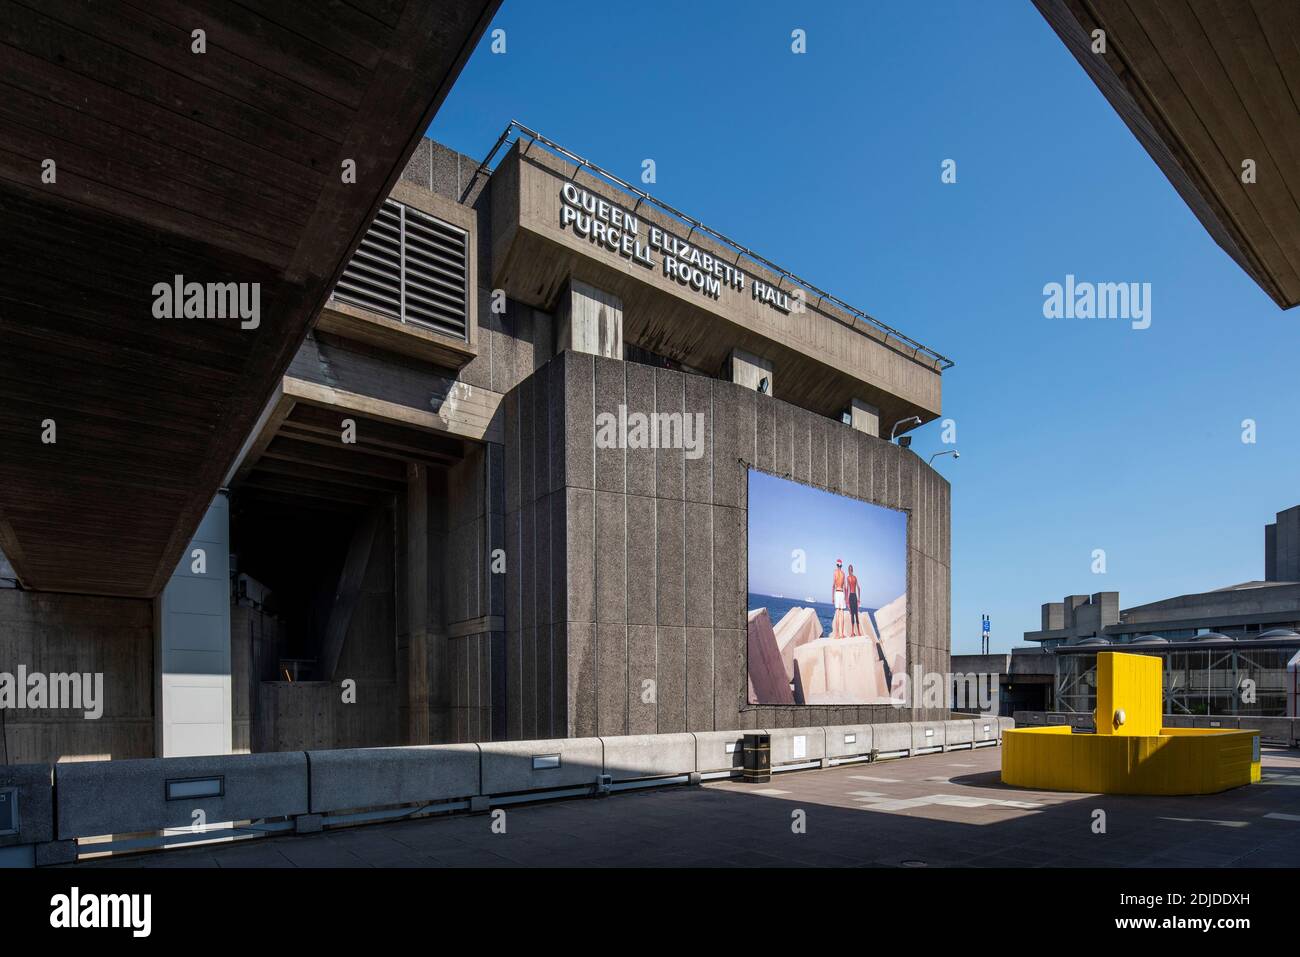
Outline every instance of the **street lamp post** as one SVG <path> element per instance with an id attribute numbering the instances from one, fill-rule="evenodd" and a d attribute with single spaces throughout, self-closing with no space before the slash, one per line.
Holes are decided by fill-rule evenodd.
<path id="1" fill-rule="evenodd" d="M 898 421 L 894 425 L 891 431 L 890 441 L 893 442 L 897 434 L 899 427 L 912 422 L 918 425 L 923 424 L 919 416 L 912 416 Z"/>

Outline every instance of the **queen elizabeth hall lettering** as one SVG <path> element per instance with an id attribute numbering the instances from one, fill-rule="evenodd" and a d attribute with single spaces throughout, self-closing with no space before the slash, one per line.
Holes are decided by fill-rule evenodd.
<path id="1" fill-rule="evenodd" d="M 647 268 L 656 268 L 655 252 L 659 253 L 663 275 L 696 292 L 716 300 L 720 299 L 725 288 L 743 293 L 750 281 L 744 272 L 693 244 L 653 225 L 645 227 L 636 216 L 598 196 L 567 181 L 561 188 L 560 225 L 593 243 Z M 752 289 L 754 298 L 784 313 L 790 312 L 790 295 L 754 279 Z"/>

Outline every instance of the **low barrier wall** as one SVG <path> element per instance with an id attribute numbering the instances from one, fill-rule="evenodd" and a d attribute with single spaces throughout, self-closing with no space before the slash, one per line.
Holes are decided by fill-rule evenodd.
<path id="1" fill-rule="evenodd" d="M 910 752 L 912 747 L 912 727 L 910 723 L 900 723 L 873 725 L 873 750 L 879 753 Z"/>
<path id="2" fill-rule="evenodd" d="M 724 771 L 739 770 L 743 767 L 743 731 L 721 731 L 717 732 L 694 732 L 696 755 L 696 770 L 701 773 L 711 773 Z"/>
<path id="3" fill-rule="evenodd" d="M 246 821 L 303 814 L 309 811 L 307 756 L 303 751 L 201 757 L 82 762 L 55 765 L 56 822 L 58 839 L 64 839 L 193 827 L 198 810 L 208 822 Z"/>
<path id="4" fill-rule="evenodd" d="M 0 794 L 8 804 L 0 816 L 0 863 L 61 863 L 76 859 L 78 840 L 110 838 L 90 845 L 97 851 L 219 839 L 287 830 L 318 830 L 327 825 L 466 808 L 485 811 L 494 804 L 544 798 L 558 793 L 593 793 L 666 781 L 732 775 L 742 768 L 744 734 L 770 734 L 773 772 L 851 761 L 997 744 L 1004 729 L 1016 726 L 1012 718 L 978 715 L 938 721 L 462 744 L 263 753 L 205 757 L 81 762 L 54 765 L 0 766 Z"/>
<path id="5" fill-rule="evenodd" d="M 923 751 L 944 750 L 946 747 L 945 722 L 911 722 L 911 751 Z"/>
<path id="6" fill-rule="evenodd" d="M 852 758 L 871 754 L 874 746 L 874 730 L 872 725 L 853 725 L 826 728 L 826 756 L 831 759 Z"/>
<path id="7" fill-rule="evenodd" d="M 773 770 L 785 765 L 819 762 L 826 757 L 826 729 L 821 727 L 771 729 L 767 732 L 771 737 L 771 763 Z"/>
<path id="8" fill-rule="evenodd" d="M 1000 739 L 1002 729 L 1008 726 L 1000 724 L 1000 718 L 994 716 L 974 719 L 972 723 L 974 741 L 977 745 L 994 744 Z"/>
<path id="9" fill-rule="evenodd" d="M 944 722 L 944 746 L 949 749 L 965 745 L 972 747 L 974 739 L 975 722 L 967 720 L 950 720 Z"/>
<path id="10" fill-rule="evenodd" d="M 671 734 L 610 737 L 600 739 L 604 746 L 604 764 L 603 773 L 608 774 L 614 783 L 640 779 L 675 776 L 693 773 L 697 768 L 695 736 L 689 733 L 669 733 Z"/>
<path id="11" fill-rule="evenodd" d="M 601 738 L 579 738 L 530 741 L 487 742 L 480 744 L 482 795 L 496 795 L 538 790 L 544 791 L 591 785 L 604 770 L 604 746 Z"/>
<path id="12" fill-rule="evenodd" d="M 1259 730 L 1262 742 L 1300 746 L 1300 719 L 1281 717 L 1271 717 L 1255 718 L 1241 717 L 1238 726 L 1240 730 Z"/>
<path id="13" fill-rule="evenodd" d="M 4 822 L 0 837 L 0 861 L 10 858 L 16 861 L 29 859 L 30 854 L 19 854 L 16 850 L 6 853 L 6 849 L 54 841 L 53 805 L 53 766 L 48 764 L 0 765 L 0 792 L 9 806 L 0 817 Z"/>
<path id="14" fill-rule="evenodd" d="M 451 745 L 309 751 L 307 755 L 310 766 L 310 810 L 315 813 L 415 803 L 428 803 L 465 799 L 481 793 L 480 754 L 478 745 Z"/>
<path id="15" fill-rule="evenodd" d="M 1163 715 L 1162 726 L 1169 728 L 1200 728 L 1234 730 L 1258 730 L 1264 743 L 1300 748 L 1300 718 L 1284 717 Z M 1068 725 L 1079 731 L 1096 731 L 1092 714 L 1056 712 L 1039 712 L 1017 711 L 1013 716 L 1015 723 L 1021 727 Z"/>

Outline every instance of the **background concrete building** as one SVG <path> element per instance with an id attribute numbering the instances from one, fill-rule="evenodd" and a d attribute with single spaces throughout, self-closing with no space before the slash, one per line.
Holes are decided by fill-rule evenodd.
<path id="1" fill-rule="evenodd" d="M 1014 648 L 1010 653 L 996 654 L 953 655 L 951 659 L 953 710 L 968 713 L 980 713 L 983 709 L 969 698 L 969 675 L 992 676 L 993 692 L 992 713 L 1009 716 L 1018 711 L 1047 711 L 1052 704 L 1055 675 L 1055 657 L 1050 653 L 1034 648 Z M 959 692 L 966 695 L 965 699 L 958 696 Z"/>
<path id="2" fill-rule="evenodd" d="M 1264 526 L 1264 580 L 1252 581 L 1121 609 L 1118 592 L 1102 592 L 1091 595 L 1075 595 L 1042 606 L 1042 629 L 1024 634 L 1024 639 L 1047 649 L 1097 638 L 1122 645 L 1149 636 L 1173 640 L 1189 639 L 1211 631 L 1237 637 L 1255 637 L 1274 629 L 1295 630 L 1300 626 L 1300 505 L 1278 513 L 1274 522 Z"/>
<path id="3" fill-rule="evenodd" d="M 1042 629 L 1024 634 L 1024 639 L 1055 655 L 1054 706 L 1058 710 L 1089 711 L 1092 692 L 1089 682 L 1097 650 L 1119 645 L 1122 650 L 1161 655 L 1166 661 L 1166 713 L 1283 715 L 1287 713 L 1287 667 L 1300 652 L 1300 569 L 1296 557 L 1300 533 L 1300 506 L 1278 513 L 1275 522 L 1265 526 L 1265 580 L 1245 582 L 1206 592 L 1187 594 L 1121 610 L 1118 591 L 1074 596 L 1042 605 Z M 1255 701 L 1243 701 L 1239 690 L 1246 679 L 1253 683 Z"/>

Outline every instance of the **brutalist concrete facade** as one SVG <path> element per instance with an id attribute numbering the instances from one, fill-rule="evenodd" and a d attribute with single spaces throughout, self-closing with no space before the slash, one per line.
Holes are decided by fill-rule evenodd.
<path id="1" fill-rule="evenodd" d="M 504 546 L 508 561 L 504 602 L 505 634 L 492 636 L 488 663 L 472 653 L 465 655 L 458 685 L 468 692 L 464 707 L 492 712 L 499 731 L 509 738 L 609 735 L 937 719 L 947 711 L 889 707 L 765 707 L 746 704 L 747 467 L 909 512 L 909 669 L 946 672 L 950 643 L 950 498 L 948 481 L 906 449 L 731 382 L 566 351 L 508 393 L 504 405 Z M 691 460 L 682 449 L 597 449 L 593 434 L 597 417 L 622 405 L 630 411 L 699 412 L 706 424 L 703 454 Z M 474 693 L 497 693 L 486 706 Z"/>
<path id="2" fill-rule="evenodd" d="M 510 252 L 511 269 L 501 270 L 525 200 L 512 200 L 519 173 L 507 165 L 502 182 L 484 185 L 477 161 L 430 142 L 416 153 L 405 179 L 453 199 L 468 196 L 477 213 L 480 356 L 460 371 L 459 380 L 503 393 L 497 419 L 502 442 L 489 441 L 448 478 L 442 608 L 447 639 L 446 688 L 449 741 L 523 739 L 940 719 L 945 708 L 751 706 L 746 701 L 747 467 L 909 512 L 908 671 L 947 672 L 950 647 L 950 492 L 948 482 L 912 452 L 876 435 L 723 378 L 567 350 L 559 341 L 558 300 L 547 305 L 517 277 L 554 273 L 554 260 L 570 261 L 571 275 L 600 283 L 606 265 L 595 247 L 584 256 L 535 242 Z M 699 413 L 705 422 L 702 455 L 691 459 L 684 449 L 598 448 L 594 435 L 598 415 L 631 412 Z M 504 314 L 487 309 L 492 282 L 499 281 L 508 300 Z M 702 321 L 695 303 L 683 300 L 680 323 Z M 584 185 L 618 198 L 605 184 L 587 180 Z M 784 394 L 789 383 L 779 365 L 773 372 Z M 887 435 L 892 419 L 876 426 Z"/>

